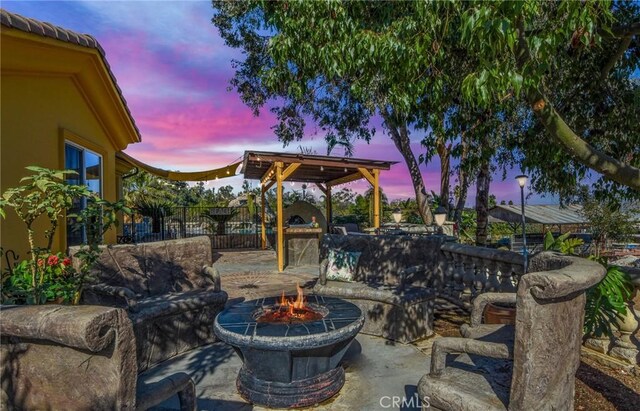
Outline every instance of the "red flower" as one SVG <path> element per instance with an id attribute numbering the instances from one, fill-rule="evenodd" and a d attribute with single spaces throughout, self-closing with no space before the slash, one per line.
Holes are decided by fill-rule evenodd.
<path id="1" fill-rule="evenodd" d="M 37 263 L 39 267 L 43 267 L 45 262 L 44 259 L 38 259 L 38 262 Z"/>
<path id="2" fill-rule="evenodd" d="M 71 258 L 67 257 L 65 257 L 62 262 L 62 265 L 66 267 L 67 266 L 71 265 Z"/>
<path id="3" fill-rule="evenodd" d="M 48 265 L 51 266 L 57 265 L 59 262 L 59 257 L 56 256 L 56 255 L 52 255 L 48 257 L 47 262 Z"/>

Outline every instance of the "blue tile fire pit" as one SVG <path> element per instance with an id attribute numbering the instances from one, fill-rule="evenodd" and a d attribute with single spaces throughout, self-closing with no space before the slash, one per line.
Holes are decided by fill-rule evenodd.
<path id="1" fill-rule="evenodd" d="M 237 378 L 237 388 L 242 397 L 251 403 L 277 408 L 293 408 L 314 405 L 331 397 L 340 391 L 345 381 L 345 371 L 339 364 L 352 341 L 364 324 L 364 317 L 358 306 L 341 299 L 311 295 L 306 299 L 306 309 L 315 315 L 308 316 L 298 308 L 281 306 L 282 297 L 271 297 L 243 302 L 226 309 L 215 318 L 214 333 L 223 341 L 232 345 L 244 363 Z M 290 319 L 281 318 L 284 310 L 290 310 L 294 316 Z M 293 298 L 284 298 L 293 303 Z"/>

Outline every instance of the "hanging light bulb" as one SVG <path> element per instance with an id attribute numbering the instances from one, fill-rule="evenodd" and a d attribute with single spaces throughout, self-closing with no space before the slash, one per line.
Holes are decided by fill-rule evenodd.
<path id="1" fill-rule="evenodd" d="M 345 166 L 344 171 L 346 173 L 348 171 L 346 167 Z"/>
<path id="2" fill-rule="evenodd" d="M 219 178 L 217 175 L 216 176 L 215 180 L 218 180 Z"/>
<path id="3" fill-rule="evenodd" d="M 227 169 L 226 174 L 229 175 L 230 173 L 229 169 L 228 171 Z"/>
<path id="4" fill-rule="evenodd" d="M 320 171 L 324 171 L 324 167 L 322 166 L 320 166 Z"/>
<path id="5" fill-rule="evenodd" d="M 292 181 L 290 184 L 292 187 L 295 185 L 295 182 Z"/>

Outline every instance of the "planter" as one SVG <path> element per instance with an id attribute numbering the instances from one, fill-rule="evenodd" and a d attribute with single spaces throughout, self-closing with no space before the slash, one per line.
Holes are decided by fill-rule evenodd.
<path id="1" fill-rule="evenodd" d="M 484 313 L 484 324 L 500 324 L 515 325 L 516 309 L 515 304 L 495 303 L 490 303 L 486 305 Z"/>

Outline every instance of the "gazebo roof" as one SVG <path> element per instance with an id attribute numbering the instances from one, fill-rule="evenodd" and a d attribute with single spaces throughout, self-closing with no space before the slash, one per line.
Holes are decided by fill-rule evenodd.
<path id="1" fill-rule="evenodd" d="M 247 179 L 263 179 L 267 173 L 271 171 L 275 162 L 281 162 L 285 165 L 296 163 L 301 165 L 288 177 L 286 181 L 290 181 L 336 185 L 363 178 L 358 169 L 363 168 L 369 170 L 389 170 L 391 166 L 398 162 L 341 157 L 336 157 L 295 153 L 286 153 L 255 151 L 245 151 L 243 165 L 241 171 Z"/>

